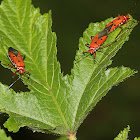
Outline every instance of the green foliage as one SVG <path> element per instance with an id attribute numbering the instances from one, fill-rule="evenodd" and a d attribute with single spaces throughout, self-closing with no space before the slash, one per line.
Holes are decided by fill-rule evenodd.
<path id="1" fill-rule="evenodd" d="M 136 138 L 138 137 L 135 137 L 134 140 L 140 140 L 140 137 Z"/>
<path id="2" fill-rule="evenodd" d="M 0 140 L 12 140 L 11 137 L 7 137 L 5 131 L 4 130 L 0 128 Z"/>
<path id="3" fill-rule="evenodd" d="M 129 131 L 130 131 L 130 127 L 129 126 L 126 128 L 124 128 L 124 130 L 120 132 L 116 138 L 113 139 L 115 140 L 127 140 Z"/>
<path id="4" fill-rule="evenodd" d="M 127 128 L 124 128 L 124 130 L 120 132 L 116 138 L 113 139 L 115 140 L 127 140 L 128 138 L 128 134 L 130 130 L 130 127 L 129 124 Z M 134 140 L 140 140 L 140 136 L 139 138 L 134 138 Z"/>
<path id="5" fill-rule="evenodd" d="M 61 72 L 60 64 L 57 60 L 56 35 L 51 29 L 52 23 L 51 16 L 51 12 L 41 15 L 39 9 L 35 9 L 29 0 L 4 0 L 0 7 L 0 33 L 1 37 L 0 50 L 0 60 L 5 68 L 9 66 L 5 65 L 10 63 L 6 55 L 9 47 L 10 46 L 18 50 L 21 54 L 26 56 L 25 61 L 25 70 L 29 71 L 32 74 L 28 80 L 26 72 L 22 76 L 23 82 L 28 85 L 28 88 L 32 91 L 24 93 L 24 92 L 17 93 L 11 89 L 9 90 L 7 85 L 0 84 L 0 111 L 9 114 L 9 118 L 4 125 L 10 131 L 17 132 L 20 127 L 27 126 L 36 131 L 66 135 L 75 132 L 88 114 L 101 98 L 107 94 L 111 87 L 121 82 L 126 78 L 136 73 L 135 71 L 123 66 L 112 68 L 108 68 L 106 67 L 112 63 L 111 59 L 128 39 L 133 28 L 137 25 L 137 21 L 132 18 L 132 16 L 128 23 L 129 28 L 127 28 L 127 24 L 123 25 L 123 29 L 119 35 L 120 30 L 119 28 L 109 35 L 104 45 L 112 42 L 112 44 L 102 50 L 109 55 L 98 52 L 96 59 L 99 61 L 94 64 L 93 56 L 89 56 L 76 63 L 83 51 L 86 50 L 85 44 L 90 42 L 90 36 L 94 35 L 103 30 L 106 24 L 110 22 L 113 18 L 110 18 L 100 23 L 91 23 L 84 33 L 82 38 L 80 38 L 79 49 L 77 52 L 73 68 L 70 75 L 63 76 Z"/>

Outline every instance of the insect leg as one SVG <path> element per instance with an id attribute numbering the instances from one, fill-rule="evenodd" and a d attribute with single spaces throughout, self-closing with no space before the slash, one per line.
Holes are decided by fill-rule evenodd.
<path id="1" fill-rule="evenodd" d="M 8 64 L 10 67 L 15 68 L 15 67 L 9 64 Z"/>
<path id="2" fill-rule="evenodd" d="M 24 70 L 24 72 L 31 74 L 30 73 L 30 72 Z"/>
<path id="3" fill-rule="evenodd" d="M 112 43 L 109 43 L 104 46 L 103 46 L 99 48 L 103 48 L 110 45 Z"/>
<path id="4" fill-rule="evenodd" d="M 91 36 L 91 39 L 95 38 L 93 37 L 95 36 Z"/>
<path id="5" fill-rule="evenodd" d="M 89 44 L 86 44 L 84 45 L 90 48 Z"/>
<path id="6" fill-rule="evenodd" d="M 25 54 L 23 57 L 23 61 L 25 58 Z"/>
<path id="7" fill-rule="evenodd" d="M 95 50 L 94 57 L 94 62 L 95 64 L 96 52 Z"/>
<path id="8" fill-rule="evenodd" d="M 18 71 L 20 70 L 16 70 L 13 76 L 11 77 L 14 78 L 17 72 Z"/>
<path id="9" fill-rule="evenodd" d="M 119 26 L 119 28 L 121 29 L 120 33 L 123 29 L 123 27 Z"/>
<path id="10" fill-rule="evenodd" d="M 83 51 L 83 53 L 90 52 L 90 50 L 86 50 L 88 51 Z"/>

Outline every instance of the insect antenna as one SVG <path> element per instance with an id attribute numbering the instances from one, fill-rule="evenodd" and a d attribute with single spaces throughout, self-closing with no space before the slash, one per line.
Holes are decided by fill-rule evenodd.
<path id="1" fill-rule="evenodd" d="M 84 57 L 80 58 L 78 58 L 75 63 L 76 64 L 80 62 L 80 61 L 84 59 L 90 55 L 90 53 L 86 55 L 80 55 Z"/>
<path id="2" fill-rule="evenodd" d="M 13 83 L 12 82 L 8 88 L 9 89 L 22 77 L 18 77 Z"/>

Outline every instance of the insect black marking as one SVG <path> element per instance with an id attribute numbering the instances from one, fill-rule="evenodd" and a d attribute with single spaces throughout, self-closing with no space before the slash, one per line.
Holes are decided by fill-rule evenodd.
<path id="1" fill-rule="evenodd" d="M 17 56 L 18 55 L 18 51 L 15 49 L 11 47 L 9 47 L 8 52 L 10 52 Z"/>

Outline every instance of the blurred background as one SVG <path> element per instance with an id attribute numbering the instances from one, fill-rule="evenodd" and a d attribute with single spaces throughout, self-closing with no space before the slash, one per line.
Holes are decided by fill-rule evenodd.
<path id="1" fill-rule="evenodd" d="M 129 40 L 125 44 L 122 48 L 113 59 L 113 63 L 110 67 L 121 66 L 126 66 L 139 71 L 136 75 L 131 77 L 127 79 L 122 83 L 121 82 L 118 86 L 114 86 L 109 92 L 97 105 L 90 113 L 84 121 L 80 127 L 77 132 L 77 140 L 102 140 L 104 139 L 111 140 L 116 137 L 119 132 L 129 125 L 130 125 L 131 130 L 129 134 L 129 139 L 140 136 L 140 76 L 140 54 L 139 56 L 140 48 L 140 23 L 133 30 Z M 33 4 L 36 8 L 39 7 L 42 14 L 46 13 L 50 10 L 52 10 L 52 17 L 53 23 L 52 30 L 57 33 L 57 38 L 58 60 L 61 64 L 62 72 L 65 74 L 70 74 L 76 52 L 78 48 L 79 39 L 82 35 L 84 31 L 88 26 L 92 22 L 100 22 L 110 17 L 115 17 L 119 14 L 122 15 L 130 13 L 134 18 L 140 21 L 140 1 L 138 0 L 101 0 L 68 0 L 70 1 L 62 0 L 32 0 Z M 7 135 L 11 136 L 15 140 L 29 139 L 32 140 L 55 140 L 60 137 L 47 134 L 37 133 L 38 132 L 33 133 L 33 131 L 25 127 L 20 129 L 19 133 L 9 133 L 5 128 Z M 0 66 L 0 80 L 3 84 L 10 85 L 13 73 L 8 69 L 6 69 Z M 12 88 L 16 91 L 22 90 L 23 91 L 28 91 L 28 88 L 19 80 Z M 3 129 L 3 124 L 9 116 L 5 114 L 0 114 L 0 125 Z"/>

